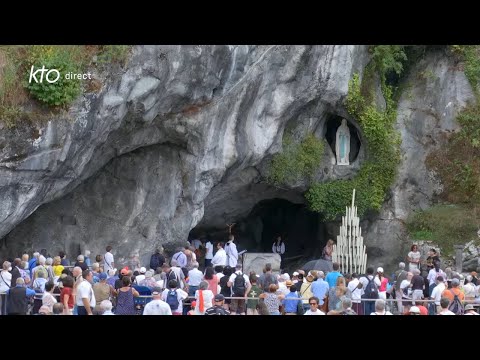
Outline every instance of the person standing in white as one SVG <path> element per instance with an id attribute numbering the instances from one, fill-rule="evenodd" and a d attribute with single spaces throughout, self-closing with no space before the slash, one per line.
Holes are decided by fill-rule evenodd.
<path id="1" fill-rule="evenodd" d="M 273 244 L 272 247 L 272 251 L 273 253 L 277 253 L 281 255 L 284 255 L 285 251 L 285 243 L 282 241 L 281 236 L 277 236 L 276 240 Z"/>
<path id="2" fill-rule="evenodd" d="M 83 280 L 79 283 L 77 287 L 76 302 L 77 307 L 78 315 L 93 315 L 93 309 L 96 305 L 96 301 L 95 297 L 91 283 L 93 282 L 93 275 L 90 270 L 86 270 L 82 272 Z"/>
<path id="3" fill-rule="evenodd" d="M 8 291 L 11 287 L 11 283 L 12 275 L 10 272 L 12 270 L 11 263 L 7 261 L 5 261 L 2 266 L 2 269 L 0 273 L 0 293 L 4 293 Z M 6 296 L 1 296 L 0 294 L 0 314 L 5 316 L 6 312 Z"/>
<path id="4" fill-rule="evenodd" d="M 227 264 L 227 256 L 226 252 L 223 248 L 224 244 L 222 242 L 218 242 L 220 243 L 217 243 L 217 251 L 211 262 L 212 267 L 219 266 L 226 266 Z"/>
<path id="5" fill-rule="evenodd" d="M 234 242 L 234 237 L 231 233 L 229 236 L 229 240 L 226 244 L 225 246 L 225 250 L 227 257 L 227 264 L 233 268 L 235 268 L 237 264 L 238 258 L 238 253 L 236 245 Z"/>
<path id="6" fill-rule="evenodd" d="M 207 267 L 212 266 L 213 252 L 213 245 L 211 241 L 209 240 L 208 240 L 205 245 L 206 250 L 205 259 L 205 267 Z"/>
<path id="7" fill-rule="evenodd" d="M 170 307 L 166 302 L 161 299 L 162 290 L 159 288 L 153 288 L 152 295 L 153 300 L 146 304 L 142 315 L 173 315 Z"/>
<path id="8" fill-rule="evenodd" d="M 105 262 L 104 272 L 108 272 L 111 268 L 113 271 L 114 267 L 114 258 L 111 252 L 112 248 L 110 245 L 106 247 L 106 251 L 107 251 L 104 256 L 104 264 Z"/>

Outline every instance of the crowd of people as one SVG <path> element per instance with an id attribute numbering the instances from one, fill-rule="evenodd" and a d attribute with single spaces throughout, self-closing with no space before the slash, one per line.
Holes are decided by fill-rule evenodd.
<path id="1" fill-rule="evenodd" d="M 0 275 L 0 293 L 4 293 L 0 307 L 3 314 L 126 315 L 370 315 L 408 314 L 413 315 L 440 315 L 477 314 L 474 305 L 480 302 L 479 292 L 480 284 L 474 272 L 462 280 L 459 274 L 448 274 L 440 268 L 440 260 L 433 248 L 423 264 L 415 246 L 407 256 L 409 262 L 407 271 L 403 261 L 391 279 L 386 278 L 382 266 L 376 269 L 369 267 L 364 275 L 354 274 L 342 274 L 337 263 L 332 264 L 333 270 L 327 273 L 317 270 L 306 272 L 300 269 L 291 273 L 274 274 L 270 263 L 265 264 L 262 274 L 244 273 L 234 241 L 234 236 L 230 235 L 227 244 L 219 242 L 214 253 L 212 243 L 199 241 L 180 248 L 169 258 L 159 249 L 151 256 L 148 268 L 144 266 L 132 269 L 127 266 L 120 267 L 115 261 L 111 246 L 107 246 L 104 254 L 95 256 L 95 263 L 91 260 L 89 251 L 77 256 L 75 263 L 71 265 L 63 251 L 53 258 L 44 250 L 34 253 L 32 258 L 27 254 L 10 262 L 5 260 Z M 284 252 L 284 244 L 278 238 L 273 245 L 275 251 Z M 424 264 L 429 272 L 424 276 L 420 275 Z M 197 250 L 201 247 L 207 249 L 203 254 Z M 327 248 L 324 252 L 327 257 L 331 254 Z"/>

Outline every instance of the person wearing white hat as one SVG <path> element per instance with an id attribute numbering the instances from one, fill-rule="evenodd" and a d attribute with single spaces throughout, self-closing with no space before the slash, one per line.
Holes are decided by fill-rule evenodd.
<path id="1" fill-rule="evenodd" d="M 136 276 L 136 284 L 140 284 L 145 278 L 146 269 L 145 267 L 141 267 L 139 270 L 139 272 L 140 274 Z"/>
<path id="2" fill-rule="evenodd" d="M 388 280 L 389 279 L 384 276 L 384 270 L 382 267 L 378 267 L 377 270 L 377 275 L 376 275 L 374 280 L 376 285 L 377 285 L 379 293 L 379 298 L 385 300 L 386 300 L 386 292 L 387 288 Z"/>
<path id="3" fill-rule="evenodd" d="M 412 306 L 409 311 L 409 315 L 421 315 L 420 310 L 417 306 Z"/>
<path id="4" fill-rule="evenodd" d="M 479 315 L 475 310 L 475 306 L 474 308 L 473 304 L 467 304 L 465 307 L 465 311 L 464 315 Z"/>

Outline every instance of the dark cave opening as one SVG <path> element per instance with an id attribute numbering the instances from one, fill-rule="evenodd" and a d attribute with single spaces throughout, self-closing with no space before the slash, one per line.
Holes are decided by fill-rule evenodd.
<path id="1" fill-rule="evenodd" d="M 285 242 L 286 249 L 284 257 L 287 261 L 286 265 L 295 261 L 301 262 L 319 258 L 323 248 L 329 238 L 334 238 L 327 223 L 323 222 L 320 214 L 310 211 L 305 204 L 296 204 L 284 199 L 276 198 L 259 201 L 246 217 L 234 220 L 232 232 L 235 236 L 238 250 L 246 250 L 250 252 L 272 252 L 272 246 L 274 239 L 277 234 L 281 235 Z M 193 229 L 188 238 L 192 239 L 204 235 L 214 243 L 227 240 L 228 232 L 227 226 L 223 229 L 209 227 L 207 223 Z"/>
<path id="2" fill-rule="evenodd" d="M 326 128 L 325 137 L 332 150 L 333 154 L 336 155 L 335 144 L 336 146 L 336 136 L 337 130 L 340 126 L 343 118 L 339 116 L 334 115 L 326 121 Z M 359 136 L 358 131 L 354 125 L 347 120 L 347 124 L 349 128 L 350 132 L 350 147 L 349 160 L 350 164 L 356 160 L 360 150 L 361 142 Z"/>

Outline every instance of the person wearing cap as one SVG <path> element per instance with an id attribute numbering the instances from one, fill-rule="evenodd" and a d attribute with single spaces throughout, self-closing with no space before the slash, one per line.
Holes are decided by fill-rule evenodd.
<path id="1" fill-rule="evenodd" d="M 118 273 L 117 269 L 109 269 L 107 273 L 107 284 L 115 288 L 115 283 L 117 279 L 118 281 L 119 275 L 119 271 Z"/>
<path id="2" fill-rule="evenodd" d="M 86 263 L 84 261 L 84 256 L 82 255 L 78 255 L 77 260 L 77 262 L 75 264 L 76 268 L 77 266 L 79 267 L 84 271 L 88 269 L 88 267 Z"/>
<path id="3" fill-rule="evenodd" d="M 187 315 L 196 315 L 196 301 L 192 301 L 190 306 L 190 310 L 187 313 Z"/>
<path id="4" fill-rule="evenodd" d="M 142 315 L 173 315 L 170 307 L 165 301 L 161 300 L 162 289 L 158 287 L 154 287 L 152 290 L 152 301 L 146 304 Z"/>
<path id="5" fill-rule="evenodd" d="M 139 275 L 136 276 L 135 281 L 136 284 L 140 284 L 145 278 L 146 270 L 147 272 L 146 267 L 141 267 L 139 270 Z"/>
<path id="6" fill-rule="evenodd" d="M 119 278 L 115 281 L 114 288 L 116 290 L 117 290 L 123 286 L 123 277 L 128 276 L 129 276 L 129 271 L 128 267 L 125 267 L 120 270 L 120 274 Z"/>
<path id="7" fill-rule="evenodd" d="M 224 309 L 223 306 L 225 299 L 225 297 L 221 294 L 217 294 L 214 298 L 214 306 L 209 308 L 205 311 L 205 315 L 230 315 L 230 312 Z"/>
<path id="8" fill-rule="evenodd" d="M 427 308 L 424 304 L 424 301 L 418 300 L 416 302 L 415 300 L 414 306 L 416 306 L 420 311 L 420 315 L 429 315 L 429 312 Z M 435 313 L 431 314 L 434 315 L 435 315 Z"/>
<path id="9" fill-rule="evenodd" d="M 464 315 L 479 315 L 475 310 L 475 308 L 473 304 L 467 304 L 465 307 L 465 311 Z"/>
<path id="10" fill-rule="evenodd" d="M 451 303 L 454 299 L 454 295 L 457 295 L 459 299 L 463 302 L 465 299 L 465 294 L 461 291 L 459 287 L 460 283 L 459 279 L 455 278 L 453 278 L 451 282 L 452 288 L 450 289 L 445 289 L 442 294 L 442 297 L 448 298 Z"/>
<path id="11" fill-rule="evenodd" d="M 298 282 L 298 278 L 299 272 L 295 271 L 294 271 L 292 275 L 291 281 L 292 279 L 293 284 L 296 284 Z"/>
<path id="12" fill-rule="evenodd" d="M 304 312 L 300 295 L 297 292 L 296 285 L 290 280 L 286 280 L 286 286 L 289 292 L 282 301 L 283 305 L 283 310 L 285 315 L 303 315 Z"/>
<path id="13" fill-rule="evenodd" d="M 247 295 L 247 299 L 246 306 L 247 310 L 247 315 L 258 315 L 257 306 L 258 302 L 259 302 L 258 298 L 261 293 L 262 293 L 262 289 L 257 285 L 258 278 L 255 272 L 251 272 L 249 278 L 251 286 L 250 290 Z"/>
<path id="14" fill-rule="evenodd" d="M 96 301 L 96 305 L 94 310 L 94 314 L 98 315 L 102 311 L 100 307 L 102 300 L 110 300 L 113 293 L 113 289 L 107 282 L 107 274 L 103 272 L 99 274 L 98 279 L 99 277 L 99 281 L 93 285 L 93 290 L 95 297 Z"/>
<path id="15" fill-rule="evenodd" d="M 388 280 L 389 279 L 384 276 L 384 270 L 382 267 L 378 267 L 377 270 L 377 274 L 375 277 L 374 281 L 378 288 L 379 298 L 382 299 L 386 300 L 386 292 L 387 288 Z"/>
<path id="16" fill-rule="evenodd" d="M 308 311 L 310 308 L 309 302 L 309 298 L 313 297 L 312 287 L 314 278 L 310 273 L 306 278 L 306 282 L 302 283 L 300 287 L 300 296 L 301 296 L 303 300 L 302 300 L 304 311 Z M 298 285 L 296 285 L 298 290 Z"/>
<path id="17" fill-rule="evenodd" d="M 417 306 L 412 306 L 409 311 L 409 315 L 421 315 L 420 310 Z"/>

